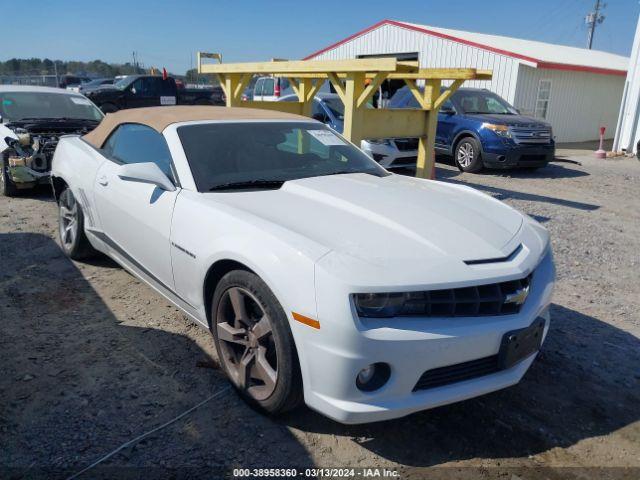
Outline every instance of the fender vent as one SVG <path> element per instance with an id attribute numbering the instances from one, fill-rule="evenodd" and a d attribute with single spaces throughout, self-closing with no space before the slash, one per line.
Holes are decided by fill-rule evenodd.
<path id="1" fill-rule="evenodd" d="M 523 248 L 522 243 L 516 247 L 516 248 L 512 253 L 505 257 L 495 258 L 490 259 L 472 260 L 468 260 L 464 261 L 465 264 L 470 265 L 474 265 L 496 263 L 501 263 L 510 261 L 514 259 L 520 252 Z"/>

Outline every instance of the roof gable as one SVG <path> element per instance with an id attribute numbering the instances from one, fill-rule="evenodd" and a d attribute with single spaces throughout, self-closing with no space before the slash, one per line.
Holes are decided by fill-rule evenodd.
<path id="1" fill-rule="evenodd" d="M 579 71 L 613 75 L 626 75 L 629 62 L 629 58 L 623 56 L 601 51 L 585 49 L 502 36 L 462 31 L 398 21 L 387 19 L 310 55 L 304 59 L 310 59 L 350 41 L 380 27 L 387 25 L 403 28 L 438 37 L 518 59 L 538 68 Z"/>

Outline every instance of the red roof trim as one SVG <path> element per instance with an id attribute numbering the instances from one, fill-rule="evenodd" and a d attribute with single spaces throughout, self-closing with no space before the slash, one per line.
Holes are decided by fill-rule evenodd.
<path id="1" fill-rule="evenodd" d="M 411 30 L 416 31 L 467 45 L 525 61 L 535 63 L 537 68 L 542 68 L 558 70 L 579 71 L 602 74 L 626 76 L 627 72 L 623 70 L 618 70 L 586 66 L 546 62 L 535 58 L 496 48 L 439 32 L 408 24 L 392 20 L 385 19 L 342 40 L 328 46 L 307 56 L 302 60 L 308 60 L 321 54 L 337 47 L 384 25 L 392 25 Z"/>
<path id="2" fill-rule="evenodd" d="M 626 77 L 627 71 L 620 70 L 586 66 L 566 64 L 547 62 L 538 62 L 538 68 L 547 69 L 559 70 L 572 71 L 579 71 L 591 73 L 613 75 Z"/>

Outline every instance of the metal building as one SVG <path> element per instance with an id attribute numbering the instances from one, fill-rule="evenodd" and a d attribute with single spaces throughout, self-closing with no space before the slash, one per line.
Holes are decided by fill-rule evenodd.
<path id="1" fill-rule="evenodd" d="M 304 59 L 334 59 L 365 58 L 371 56 L 395 56 L 404 60 L 418 60 L 423 68 L 467 67 L 493 70 L 492 81 L 468 81 L 464 86 L 486 88 L 500 95 L 524 114 L 544 119 L 553 125 L 556 140 L 560 142 L 576 142 L 597 139 L 601 125 L 607 127 L 607 137 L 613 137 L 624 87 L 629 58 L 605 52 L 545 43 L 501 36 L 454 30 L 389 20 L 384 20 L 310 55 Z"/>
<path id="2" fill-rule="evenodd" d="M 622 103 L 613 147 L 614 152 L 623 150 L 629 153 L 639 154 L 640 132 L 640 18 L 639 18 L 636 30 L 634 42 L 629 66 L 629 70 L 625 84 Z"/>

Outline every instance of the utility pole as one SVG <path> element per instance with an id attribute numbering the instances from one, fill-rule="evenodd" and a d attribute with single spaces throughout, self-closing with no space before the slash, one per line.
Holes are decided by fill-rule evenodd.
<path id="1" fill-rule="evenodd" d="M 588 27 L 588 49 L 592 49 L 593 40 L 595 31 L 596 25 L 600 24 L 605 20 L 605 16 L 600 14 L 600 10 L 605 8 L 607 4 L 601 3 L 601 0 L 596 0 L 595 6 L 593 11 L 588 13 L 585 19 L 585 21 Z"/>

